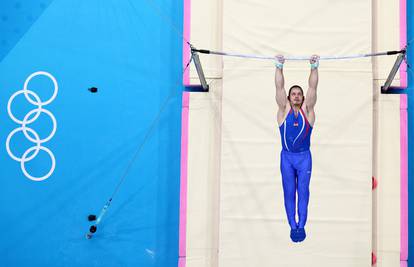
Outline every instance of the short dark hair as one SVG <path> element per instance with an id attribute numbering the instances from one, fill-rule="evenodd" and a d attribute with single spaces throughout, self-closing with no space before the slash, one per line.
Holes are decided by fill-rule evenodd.
<path id="1" fill-rule="evenodd" d="M 294 89 L 296 88 L 300 90 L 303 96 L 303 100 L 302 105 L 305 99 L 303 89 L 302 90 L 301 86 L 297 85 L 294 85 L 290 87 L 287 98 L 290 102 L 290 94 L 293 88 Z"/>
<path id="2" fill-rule="evenodd" d="M 303 89 L 298 85 L 294 85 L 290 87 L 289 91 L 288 96 L 290 96 L 290 94 L 292 90 L 292 89 L 296 88 L 300 89 L 301 93 L 302 91 L 302 96 L 304 94 Z"/>

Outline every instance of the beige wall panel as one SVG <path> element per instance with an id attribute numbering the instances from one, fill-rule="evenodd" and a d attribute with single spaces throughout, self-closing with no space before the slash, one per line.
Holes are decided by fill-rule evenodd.
<path id="1" fill-rule="evenodd" d="M 373 48 L 374 52 L 394 50 L 400 50 L 400 1 L 376 0 L 373 3 Z M 374 79 L 382 80 L 381 83 L 383 84 L 387 77 L 394 63 L 397 56 L 386 56 L 384 57 L 379 57 L 375 59 L 374 70 Z M 399 74 L 398 72 L 393 83 L 393 86 L 399 86 Z"/>
<path id="2" fill-rule="evenodd" d="M 205 267 L 218 265 L 218 254 L 219 200 L 219 176 L 221 139 L 220 135 L 221 115 L 221 93 L 222 89 L 221 80 L 210 81 L 210 93 L 190 93 L 189 122 L 188 164 L 187 223 L 187 267 Z"/>
<path id="3" fill-rule="evenodd" d="M 378 261 L 377 267 L 395 267 L 400 266 L 400 95 L 379 95 L 377 99 L 378 103 L 376 112 L 379 119 L 376 134 L 378 156 L 377 154 L 376 177 L 378 181 L 378 186 L 374 193 L 374 219 L 375 223 L 374 228 L 373 238 Z"/>
<path id="4" fill-rule="evenodd" d="M 367 73 L 350 73 L 321 72 L 318 103 L 316 108 L 317 118 L 313 134 L 313 169 L 307 231 L 309 235 L 305 242 L 297 244 L 291 242 L 283 202 L 283 194 L 279 169 L 280 139 L 276 122 L 276 104 L 274 99 L 273 70 L 241 70 L 236 79 L 227 76 L 225 71 L 223 99 L 222 152 L 220 236 L 220 266 L 303 266 L 366 266 L 370 263 L 371 241 L 371 144 L 372 118 L 371 75 Z M 286 70 L 286 81 L 293 81 L 303 84 L 308 73 Z M 342 80 L 339 86 L 337 80 Z"/>

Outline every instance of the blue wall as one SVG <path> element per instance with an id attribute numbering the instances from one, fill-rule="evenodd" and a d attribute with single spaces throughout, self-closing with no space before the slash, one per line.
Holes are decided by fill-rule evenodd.
<path id="1" fill-rule="evenodd" d="M 182 29 L 182 2 L 173 0 L 32 0 L 28 1 L 0 1 L 0 10 L 0 227 L 2 234 L 0 241 L 0 266 L 177 266 L 178 256 L 179 187 L 181 119 L 181 82 L 182 40 L 168 23 Z M 8 115 L 7 104 L 12 94 L 22 89 L 27 76 L 38 71 L 45 71 L 56 77 L 59 87 L 56 99 L 43 107 L 53 114 L 57 122 L 57 131 L 51 140 L 41 145 L 50 149 L 56 159 L 56 168 L 49 178 L 40 182 L 31 181 L 22 172 L 20 163 L 11 158 L 5 148 L 6 140 L 10 132 L 19 127 Z M 84 239 L 90 224 L 86 219 L 89 213 L 97 214 L 114 191 L 140 144 L 144 144 L 114 199 L 95 236 L 90 240 Z M 33 176 L 44 176 L 51 168 L 51 157 L 42 149 L 32 160 L 25 163 L 27 171 Z M 37 76 L 30 81 L 28 88 L 37 94 L 42 101 L 49 99 L 53 92 L 53 83 L 47 77 Z M 34 144 L 20 130 L 10 140 L 10 149 L 19 157 Z M 29 112 L 38 107 L 19 94 L 12 103 L 13 114 L 20 120 Z M 53 127 L 50 117 L 43 113 L 29 126 L 43 138 L 50 134 Z M 158 114 L 161 114 L 152 132 L 145 137 Z M 98 87 L 98 93 L 88 91 L 89 87 Z M 167 23 L 166 17 L 172 20 Z"/>
<path id="2" fill-rule="evenodd" d="M 412 50 L 414 49 L 414 43 L 412 43 L 414 36 L 414 20 L 412 16 L 414 13 L 414 1 L 410 0 L 407 0 L 407 39 L 409 43 L 407 51 L 407 60 L 411 71 L 408 71 L 408 87 L 407 91 L 408 107 L 408 190 L 409 198 L 408 202 L 409 212 L 409 256 L 408 258 L 409 266 L 413 266 L 414 261 L 413 257 L 414 253 L 414 224 L 413 226 L 414 218 L 413 210 L 414 204 L 414 164 L 413 160 L 414 154 L 414 114 L 413 110 L 414 106 L 414 83 L 413 85 L 414 79 L 413 73 L 414 61 L 414 55 Z"/>

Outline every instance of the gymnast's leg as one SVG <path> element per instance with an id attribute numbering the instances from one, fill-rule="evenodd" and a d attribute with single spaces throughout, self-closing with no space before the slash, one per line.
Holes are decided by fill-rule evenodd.
<path id="1" fill-rule="evenodd" d="M 289 224 L 291 228 L 291 235 L 292 241 L 296 242 L 294 236 L 297 226 L 295 218 L 296 210 L 296 173 L 291 163 L 287 154 L 282 151 L 281 156 L 281 168 L 282 180 L 284 195 L 284 201 L 287 218 Z"/>
<path id="2" fill-rule="evenodd" d="M 308 211 L 308 206 L 310 194 L 309 188 L 311 176 L 312 166 L 312 162 L 311 155 L 310 151 L 302 155 L 301 154 L 301 159 L 296 162 L 295 167 L 297 168 L 298 180 L 297 186 L 298 200 L 298 216 L 299 220 L 298 225 L 299 241 L 303 241 L 306 237 L 305 227 L 307 219 Z"/>

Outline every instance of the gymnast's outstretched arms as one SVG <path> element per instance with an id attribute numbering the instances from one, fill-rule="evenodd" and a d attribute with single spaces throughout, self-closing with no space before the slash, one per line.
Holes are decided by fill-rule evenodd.
<path id="1" fill-rule="evenodd" d="M 277 55 L 276 57 L 276 61 L 275 65 L 276 67 L 275 74 L 275 78 L 276 96 L 275 94 L 276 101 L 278 106 L 277 119 L 279 126 L 282 122 L 288 105 L 287 97 L 284 85 L 283 65 L 285 61 L 284 56 L 282 55 Z"/>
<path id="2" fill-rule="evenodd" d="M 305 99 L 305 110 L 307 117 L 308 120 L 311 126 L 313 126 L 315 121 L 315 116 L 314 107 L 316 103 L 317 97 L 317 89 L 319 76 L 318 71 L 319 61 L 319 57 L 318 55 L 314 55 L 310 58 L 309 62 L 310 60 L 311 69 L 309 79 L 309 86 Z"/>

